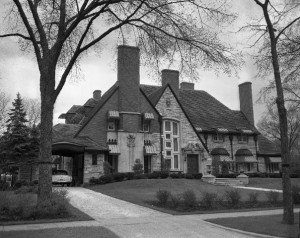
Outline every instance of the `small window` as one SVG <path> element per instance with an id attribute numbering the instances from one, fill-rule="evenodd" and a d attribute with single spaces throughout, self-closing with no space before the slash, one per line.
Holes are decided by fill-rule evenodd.
<path id="1" fill-rule="evenodd" d="M 171 156 L 171 151 L 167 150 L 169 151 L 166 151 L 166 156 Z"/>
<path id="2" fill-rule="evenodd" d="M 115 130 L 115 121 L 109 120 L 108 123 L 108 130 L 113 131 Z"/>
<path id="3" fill-rule="evenodd" d="M 173 122 L 173 135 L 176 136 L 178 135 L 178 124 L 175 122 Z"/>
<path id="4" fill-rule="evenodd" d="M 179 168 L 178 163 L 179 165 L 179 156 L 178 155 L 174 155 L 174 169 L 178 169 Z"/>
<path id="5" fill-rule="evenodd" d="M 178 152 L 178 138 L 174 138 L 173 141 L 174 147 L 174 151 L 177 152 Z"/>
<path id="6" fill-rule="evenodd" d="M 166 148 L 171 148 L 171 142 L 170 141 L 166 141 Z"/>
<path id="7" fill-rule="evenodd" d="M 171 139 L 171 134 L 166 134 L 166 139 Z"/>
<path id="8" fill-rule="evenodd" d="M 225 135 L 221 134 L 217 133 L 219 134 L 214 134 L 213 136 L 213 140 L 217 142 L 223 142 L 224 140 L 224 136 Z"/>
<path id="9" fill-rule="evenodd" d="M 171 122 L 169 121 L 165 121 L 165 131 L 171 131 Z"/>
<path id="10" fill-rule="evenodd" d="M 149 120 L 145 120 L 143 123 L 143 131 L 145 132 L 149 132 L 150 130 L 150 121 Z"/>
<path id="11" fill-rule="evenodd" d="M 247 143 L 248 141 L 248 136 L 243 134 L 242 134 L 238 136 L 237 136 L 239 144 L 240 143 Z"/>
<path id="12" fill-rule="evenodd" d="M 92 165 L 97 165 L 97 154 L 92 154 Z"/>
<path id="13" fill-rule="evenodd" d="M 166 105 L 168 109 L 171 105 L 171 99 L 169 98 L 166 99 Z"/>

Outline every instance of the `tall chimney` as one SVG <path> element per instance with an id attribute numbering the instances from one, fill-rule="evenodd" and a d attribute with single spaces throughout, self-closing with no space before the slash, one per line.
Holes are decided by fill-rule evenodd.
<path id="1" fill-rule="evenodd" d="M 254 114 L 253 109 L 252 90 L 252 83 L 250 82 L 246 82 L 239 85 L 239 91 L 240 107 L 240 111 L 243 112 L 246 117 L 252 126 L 253 124 L 254 126 Z"/>
<path id="2" fill-rule="evenodd" d="M 93 93 L 93 99 L 98 101 L 99 100 L 101 99 L 101 90 L 95 90 Z"/>
<path id="3" fill-rule="evenodd" d="M 139 103 L 140 87 L 139 89 L 140 81 L 140 74 L 139 67 L 140 65 L 139 48 L 130 46 L 120 45 L 122 46 L 118 46 L 118 70 L 117 74 L 119 86 L 119 110 L 127 112 L 139 112 L 140 102 Z"/>
<path id="4" fill-rule="evenodd" d="M 163 70 L 162 71 L 162 86 L 169 84 L 177 96 L 178 96 L 179 88 L 179 71 L 173 70 L 165 69 Z"/>
<path id="5" fill-rule="evenodd" d="M 194 83 L 186 82 L 182 82 L 180 85 L 180 89 L 187 90 L 194 90 Z"/>

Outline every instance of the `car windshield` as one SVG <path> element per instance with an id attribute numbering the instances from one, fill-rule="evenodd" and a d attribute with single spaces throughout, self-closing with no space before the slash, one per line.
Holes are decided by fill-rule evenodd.
<path id="1" fill-rule="evenodd" d="M 55 170 L 51 172 L 53 173 L 51 174 L 56 175 L 68 175 L 68 172 L 64 170 Z"/>

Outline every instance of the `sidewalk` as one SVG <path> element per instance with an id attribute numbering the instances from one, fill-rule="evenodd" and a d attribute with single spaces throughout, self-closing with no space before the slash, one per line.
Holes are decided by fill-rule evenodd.
<path id="1" fill-rule="evenodd" d="M 263 191 L 272 192 L 270 191 L 275 192 L 282 193 L 282 190 L 272 189 L 261 188 L 253 187 L 237 186 L 231 186 L 235 188 L 246 189 L 252 190 Z"/>

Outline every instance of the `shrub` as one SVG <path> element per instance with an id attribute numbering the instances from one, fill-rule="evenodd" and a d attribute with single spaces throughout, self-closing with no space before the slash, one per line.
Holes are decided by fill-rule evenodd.
<path id="1" fill-rule="evenodd" d="M 0 180 L 0 191 L 4 191 L 9 190 L 10 186 L 9 188 L 9 183 L 7 182 L 3 182 L 5 181 Z"/>
<path id="2" fill-rule="evenodd" d="M 192 190 L 185 190 L 187 191 L 183 192 L 182 197 L 184 206 L 187 207 L 191 208 L 196 206 L 197 202 L 196 201 L 196 196 L 194 191 Z"/>
<path id="3" fill-rule="evenodd" d="M 127 180 L 132 180 L 134 177 L 134 172 L 129 172 L 125 173 L 125 178 L 127 178 Z"/>
<path id="4" fill-rule="evenodd" d="M 264 178 L 268 177 L 267 174 L 268 173 L 260 173 L 259 176 L 260 178 Z"/>
<path id="5" fill-rule="evenodd" d="M 118 182 L 123 181 L 125 177 L 125 174 L 123 173 L 114 173 L 113 175 L 113 179 Z"/>
<path id="6" fill-rule="evenodd" d="M 221 172 L 224 176 L 225 175 L 229 174 L 229 163 L 225 161 L 222 161 L 220 162 L 221 166 Z"/>
<path id="7" fill-rule="evenodd" d="M 193 174 L 193 177 L 196 179 L 201 179 L 203 175 L 201 174 L 203 173 L 196 173 L 198 174 Z"/>
<path id="8" fill-rule="evenodd" d="M 290 174 L 290 178 L 300 178 L 300 174 L 295 173 L 291 173 L 293 174 Z"/>
<path id="9" fill-rule="evenodd" d="M 185 174 L 185 178 L 188 179 L 194 179 L 193 175 L 191 174 Z"/>
<path id="10" fill-rule="evenodd" d="M 282 176 L 282 174 L 280 173 L 270 173 L 269 176 L 271 178 L 281 178 Z"/>
<path id="11" fill-rule="evenodd" d="M 268 201 L 272 204 L 274 204 L 278 203 L 279 197 L 279 193 L 274 191 L 271 191 L 266 194 L 267 196 Z"/>
<path id="12" fill-rule="evenodd" d="M 98 179 L 94 177 L 92 177 L 89 179 L 89 183 L 92 184 L 97 184 L 97 181 Z"/>
<path id="13" fill-rule="evenodd" d="M 14 188 L 17 189 L 23 186 L 27 186 L 30 184 L 25 180 L 17 180 L 14 185 Z"/>
<path id="14" fill-rule="evenodd" d="M 294 204 L 300 204 L 300 187 L 298 186 L 293 186 L 292 189 L 292 195 Z"/>
<path id="15" fill-rule="evenodd" d="M 105 161 L 103 163 L 103 169 L 104 175 L 110 175 L 111 173 L 112 167 L 109 162 Z"/>
<path id="16" fill-rule="evenodd" d="M 203 207 L 207 208 L 205 209 L 210 209 L 214 208 L 217 201 L 217 197 L 218 197 L 216 193 L 204 192 L 202 195 L 201 203 Z"/>
<path id="17" fill-rule="evenodd" d="M 1 214 L 5 213 L 9 211 L 10 203 L 10 199 L 7 193 L 0 193 L 0 214 Z"/>
<path id="18" fill-rule="evenodd" d="M 164 179 L 169 177 L 169 173 L 165 171 L 162 171 L 160 174 L 160 178 Z"/>
<path id="19" fill-rule="evenodd" d="M 20 194 L 33 193 L 37 193 L 37 187 L 33 186 L 23 186 L 21 187 L 16 190 L 15 189 L 15 194 Z"/>
<path id="20" fill-rule="evenodd" d="M 171 173 L 169 176 L 174 179 L 181 178 L 181 174 L 179 173 Z"/>
<path id="21" fill-rule="evenodd" d="M 224 194 L 227 204 L 231 207 L 237 207 L 239 204 L 241 199 L 241 195 L 239 190 L 237 189 L 230 189 L 226 191 L 225 192 L 225 196 Z"/>
<path id="22" fill-rule="evenodd" d="M 248 199 L 249 199 L 249 203 L 254 204 L 256 204 L 258 202 L 258 198 L 259 194 L 258 192 L 252 192 L 247 196 L 249 196 Z"/>
<path id="23" fill-rule="evenodd" d="M 144 172 L 143 169 L 143 164 L 139 161 L 141 160 L 136 160 L 135 164 L 133 166 L 133 168 L 132 168 L 135 174 L 142 174 Z"/>
<path id="24" fill-rule="evenodd" d="M 134 179 L 147 179 L 148 178 L 148 174 L 136 174 L 135 176 L 134 174 Z"/>
<path id="25" fill-rule="evenodd" d="M 217 179 L 218 178 L 236 178 L 237 174 L 235 173 L 232 173 L 228 174 L 217 174 L 215 175 Z"/>
<path id="26" fill-rule="evenodd" d="M 177 208 L 180 204 L 181 200 L 181 196 L 179 195 L 171 195 L 170 198 L 170 206 L 173 208 Z"/>
<path id="27" fill-rule="evenodd" d="M 171 195 L 172 194 L 168 191 L 166 190 L 159 190 L 158 192 L 157 190 L 156 197 L 158 201 L 161 206 L 166 206 L 167 203 Z"/>
<path id="28" fill-rule="evenodd" d="M 149 179 L 156 179 L 160 177 L 160 173 L 162 172 L 156 171 L 155 171 L 150 174 L 148 176 Z"/>
<path id="29" fill-rule="evenodd" d="M 104 183 L 111 183 L 113 179 L 112 175 L 104 175 L 100 177 L 99 179 L 102 183 L 106 184 Z"/>

